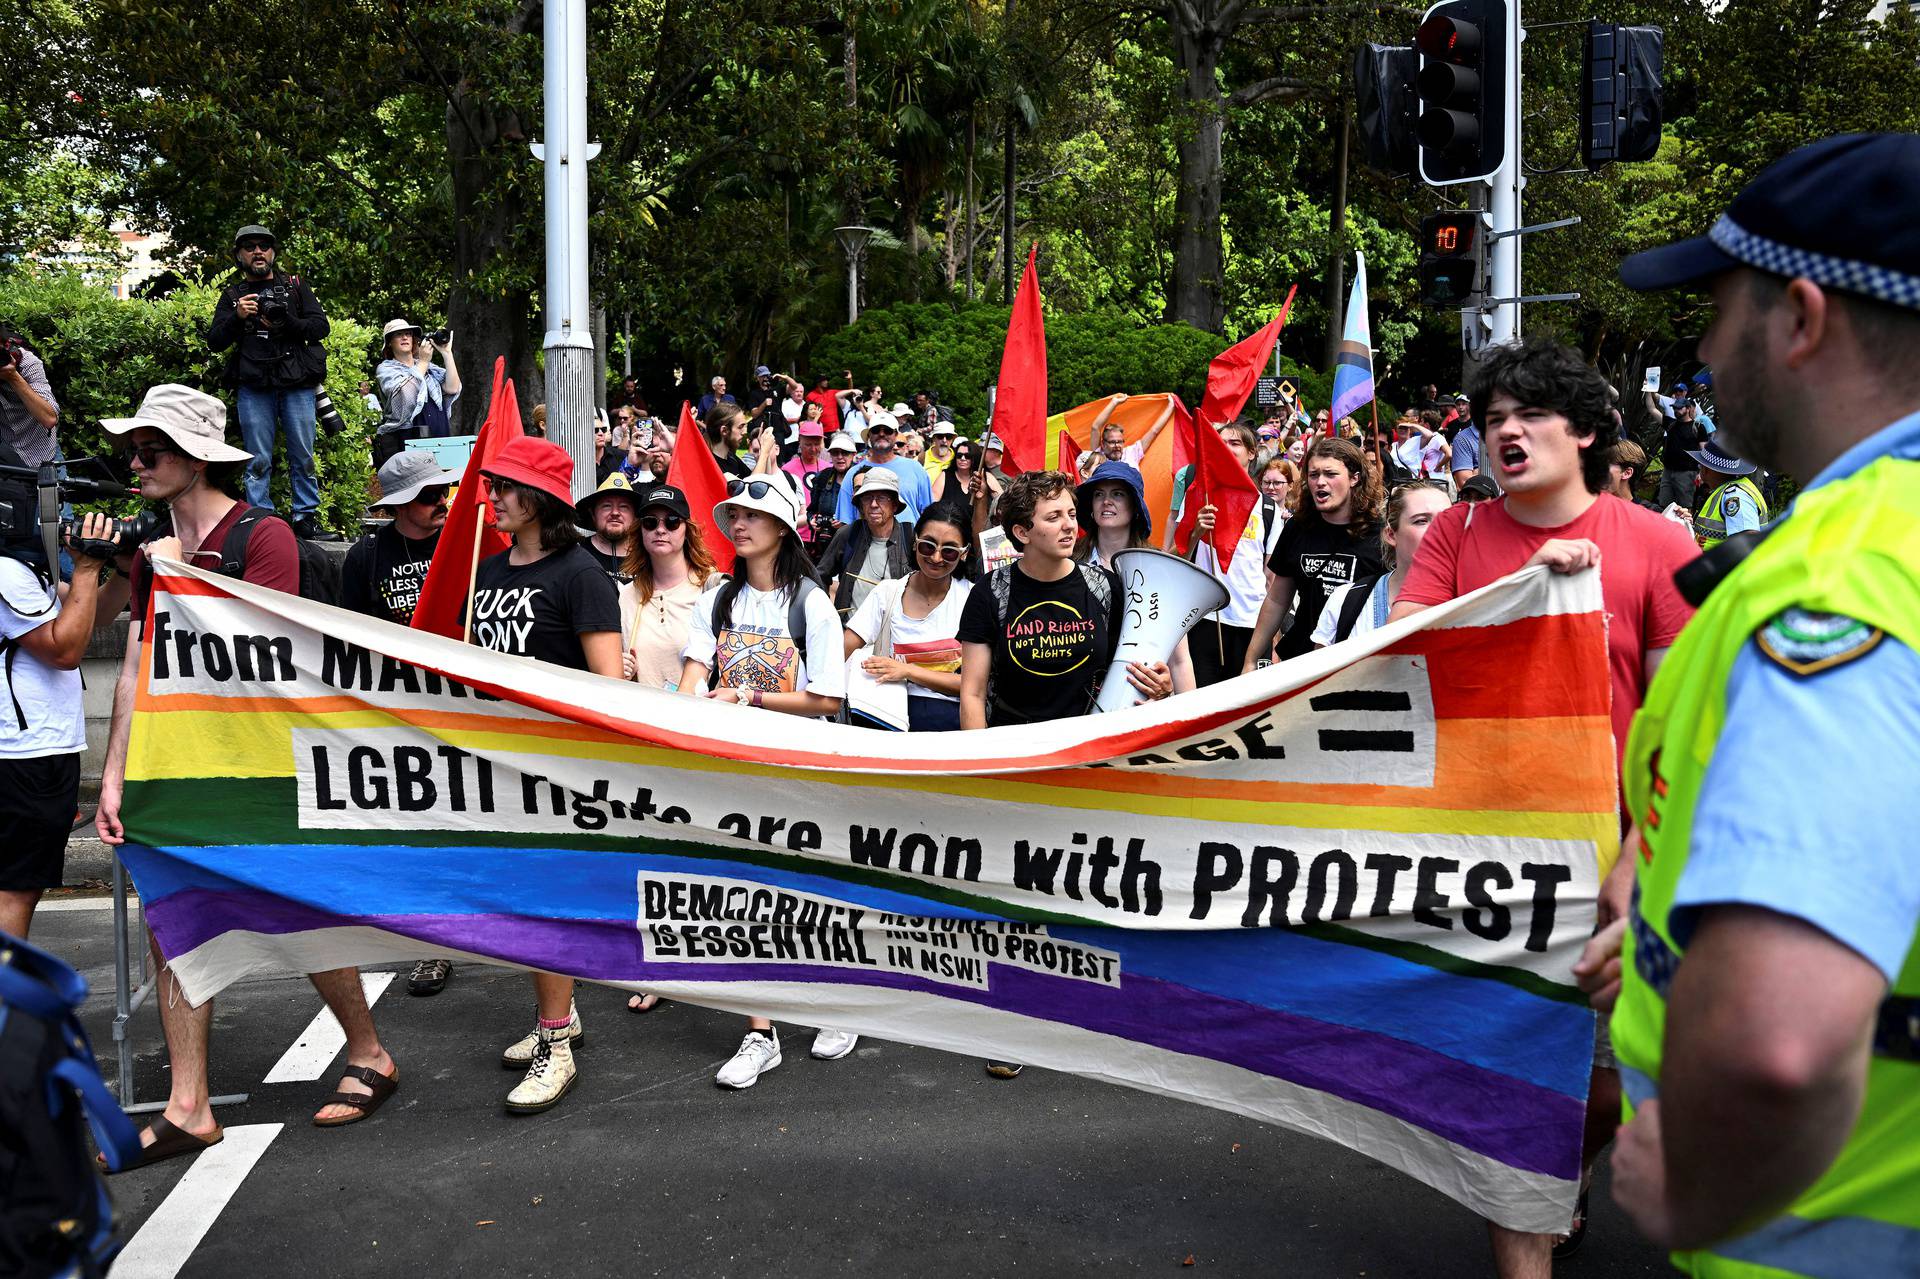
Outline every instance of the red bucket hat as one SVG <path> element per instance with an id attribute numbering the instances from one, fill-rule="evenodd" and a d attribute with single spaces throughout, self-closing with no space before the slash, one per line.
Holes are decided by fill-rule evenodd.
<path id="1" fill-rule="evenodd" d="M 518 483 L 546 492 L 571 508 L 573 502 L 571 487 L 574 462 L 567 450 L 549 439 L 522 435 L 506 443 L 482 471 L 485 475 Z"/>

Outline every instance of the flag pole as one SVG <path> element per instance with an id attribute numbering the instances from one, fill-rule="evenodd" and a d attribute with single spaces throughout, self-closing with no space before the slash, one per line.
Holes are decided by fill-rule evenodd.
<path id="1" fill-rule="evenodd" d="M 484 513 L 476 520 L 469 559 L 469 566 L 466 591 L 467 606 L 463 612 L 462 642 L 471 643 L 473 604 L 473 598 L 482 539 L 486 524 Z"/>

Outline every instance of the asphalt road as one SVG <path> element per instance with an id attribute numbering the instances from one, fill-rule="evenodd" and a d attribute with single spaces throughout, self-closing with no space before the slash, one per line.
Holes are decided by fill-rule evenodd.
<path id="1" fill-rule="evenodd" d="M 976 1060 L 869 1039 L 839 1063 L 809 1059 L 810 1030 L 783 1026 L 784 1064 L 745 1093 L 721 1092 L 710 1079 L 743 1033 L 738 1018 L 675 1003 L 632 1016 L 619 992 L 582 986 L 582 1079 L 561 1106 L 541 1116 L 508 1117 L 499 1103 L 516 1078 L 498 1065 L 499 1050 L 531 1023 L 531 990 L 521 974 L 468 964 L 437 998 L 409 998 L 403 972 L 377 1001 L 374 1016 L 402 1071 L 402 1089 L 374 1119 L 342 1130 L 316 1130 L 307 1121 L 337 1077 L 337 1060 L 314 1082 L 262 1083 L 322 1007 L 302 977 L 242 982 L 218 1000 L 213 1047 L 214 1092 L 251 1092 L 249 1102 L 222 1110 L 227 1165 L 179 1160 L 110 1180 L 132 1263 L 114 1272 L 161 1276 L 565 1275 L 937 1274 L 941 1276 L 1117 1272 L 1282 1276 L 1487 1276 L 1492 1272 L 1482 1223 L 1442 1195 L 1339 1147 L 1221 1112 L 1032 1068 L 1014 1082 L 989 1079 Z M 34 940 L 78 965 L 94 990 L 85 1019 L 112 1082 L 111 912 L 66 908 L 36 918 Z M 1558 1272 L 1583 1278 L 1669 1274 L 1663 1256 L 1633 1235 L 1606 1195 L 1603 1170 L 1586 1248 Z M 155 1012 L 136 1018 L 138 1100 L 163 1098 L 166 1066 Z"/>

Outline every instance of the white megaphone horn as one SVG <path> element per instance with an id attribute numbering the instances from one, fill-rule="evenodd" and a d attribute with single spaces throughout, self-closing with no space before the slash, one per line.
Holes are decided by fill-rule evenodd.
<path id="1" fill-rule="evenodd" d="M 1141 699 L 1127 679 L 1125 671 L 1128 662 L 1166 662 L 1182 639 L 1204 617 L 1227 605 L 1231 597 L 1223 585 L 1208 572 L 1179 557 L 1157 549 L 1135 548 L 1115 553 L 1112 566 L 1122 582 L 1123 614 L 1119 640 L 1094 710 L 1105 713 L 1134 705 Z"/>

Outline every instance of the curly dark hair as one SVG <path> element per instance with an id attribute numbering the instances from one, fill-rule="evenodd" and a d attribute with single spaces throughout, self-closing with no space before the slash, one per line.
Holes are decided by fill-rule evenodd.
<path id="1" fill-rule="evenodd" d="M 1002 529 L 1015 544 L 1024 547 L 1024 539 L 1015 536 L 1013 530 L 1016 525 L 1032 526 L 1036 509 L 1040 503 L 1073 491 L 1074 481 L 1062 471 L 1025 471 L 1010 482 L 1001 497 L 998 510 Z"/>
<path id="2" fill-rule="evenodd" d="M 1551 339 L 1529 338 L 1522 342 L 1493 347 L 1470 371 L 1467 389 L 1475 422 L 1486 423 L 1490 399 L 1497 392 L 1504 392 L 1523 406 L 1547 409 L 1566 417 L 1573 438 L 1588 441 L 1581 450 L 1582 480 L 1590 493 L 1605 492 L 1609 478 L 1607 445 L 1615 426 L 1608 382 L 1573 349 Z"/>

